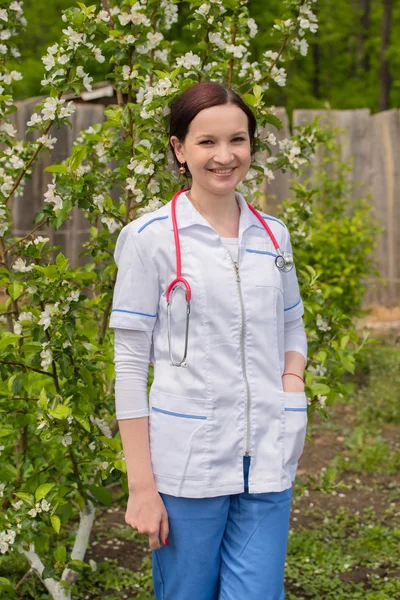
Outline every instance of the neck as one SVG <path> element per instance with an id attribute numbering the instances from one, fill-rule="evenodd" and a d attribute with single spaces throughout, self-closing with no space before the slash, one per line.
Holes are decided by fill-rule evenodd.
<path id="1" fill-rule="evenodd" d="M 197 210 L 205 217 L 213 220 L 214 221 L 222 221 L 237 217 L 240 213 L 240 209 L 235 197 L 235 192 L 233 191 L 225 195 L 213 194 L 208 190 L 206 190 L 198 186 L 194 182 L 187 195 L 189 199 Z"/>

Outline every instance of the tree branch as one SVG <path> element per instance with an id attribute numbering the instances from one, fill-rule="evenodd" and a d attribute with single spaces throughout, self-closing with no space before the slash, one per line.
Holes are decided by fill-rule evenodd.
<path id="1" fill-rule="evenodd" d="M 71 552 L 71 560 L 79 560 L 83 561 L 85 556 L 95 516 L 95 507 L 89 499 L 82 512 L 80 512 L 80 521 L 73 548 Z M 69 568 L 65 568 L 60 580 L 70 584 L 74 583 L 78 576 L 78 573 Z"/>

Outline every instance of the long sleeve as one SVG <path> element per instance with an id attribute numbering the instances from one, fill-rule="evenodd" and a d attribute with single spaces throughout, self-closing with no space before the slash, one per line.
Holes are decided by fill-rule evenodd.
<path id="1" fill-rule="evenodd" d="M 289 321 L 285 322 L 284 329 L 284 352 L 293 351 L 298 352 L 304 356 L 307 363 L 307 348 L 308 350 L 307 340 L 302 317 Z"/>
<path id="2" fill-rule="evenodd" d="M 115 328 L 114 359 L 116 376 L 115 387 L 115 393 L 116 415 L 117 419 L 128 419 L 149 416 L 147 387 L 148 367 L 150 360 L 151 332 L 136 330 Z"/>

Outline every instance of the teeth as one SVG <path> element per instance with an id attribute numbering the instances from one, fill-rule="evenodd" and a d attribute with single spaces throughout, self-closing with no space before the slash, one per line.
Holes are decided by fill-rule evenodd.
<path id="1" fill-rule="evenodd" d="M 213 172 L 223 174 L 229 173 L 233 171 L 233 168 L 229 169 L 223 169 L 225 170 L 219 169 L 218 170 L 216 169 L 212 170 Z"/>

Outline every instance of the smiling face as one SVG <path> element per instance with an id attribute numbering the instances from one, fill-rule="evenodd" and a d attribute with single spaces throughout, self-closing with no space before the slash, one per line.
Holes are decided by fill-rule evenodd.
<path id="1" fill-rule="evenodd" d="M 225 196 L 233 194 L 236 186 L 245 176 L 250 168 L 251 160 L 250 140 L 247 115 L 237 106 L 233 104 L 224 104 L 202 109 L 191 122 L 185 139 L 182 144 L 176 136 L 172 136 L 170 141 L 174 148 L 178 160 L 182 163 L 186 162 L 192 175 L 193 180 L 192 189 L 218 196 L 221 195 Z"/>

